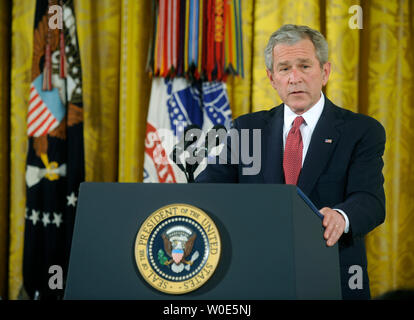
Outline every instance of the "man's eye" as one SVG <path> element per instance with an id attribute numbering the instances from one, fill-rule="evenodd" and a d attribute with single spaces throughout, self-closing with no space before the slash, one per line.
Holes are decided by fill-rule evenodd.
<path id="1" fill-rule="evenodd" d="M 311 66 L 305 65 L 304 64 L 303 68 L 306 69 L 310 67 Z"/>

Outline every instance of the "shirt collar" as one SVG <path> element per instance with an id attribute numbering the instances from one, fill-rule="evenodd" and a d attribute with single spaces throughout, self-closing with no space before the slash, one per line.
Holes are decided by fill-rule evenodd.
<path id="1" fill-rule="evenodd" d="M 325 101 L 324 95 L 321 91 L 321 96 L 317 103 L 313 106 L 307 111 L 301 115 L 304 119 L 307 126 L 308 126 L 312 129 L 315 127 L 320 117 L 324 107 Z M 292 125 L 294 120 L 298 115 L 292 111 L 288 105 L 284 104 L 284 126 L 286 129 L 290 129 Z"/>

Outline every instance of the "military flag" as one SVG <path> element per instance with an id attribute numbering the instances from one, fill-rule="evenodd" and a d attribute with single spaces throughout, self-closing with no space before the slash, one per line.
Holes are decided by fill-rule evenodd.
<path id="1" fill-rule="evenodd" d="M 31 85 L 28 100 L 27 126 L 28 144 L 26 175 L 26 203 L 23 269 L 23 288 L 30 298 L 51 299 L 59 299 L 63 297 L 64 280 L 66 276 L 76 209 L 79 185 L 84 179 L 83 114 L 82 89 L 82 72 L 76 30 L 76 23 L 73 0 L 37 0 L 34 23 L 33 53 Z M 60 267 L 63 272 L 63 286 L 49 281 L 53 274 L 49 270 L 58 271 Z"/>
<path id="2" fill-rule="evenodd" d="M 149 51 L 148 68 L 153 77 L 149 109 L 147 120 L 147 131 L 145 143 L 144 182 L 187 182 L 189 178 L 184 171 L 182 158 L 177 164 L 174 151 L 178 141 L 182 140 L 186 128 L 200 128 L 205 133 L 214 126 L 221 125 L 229 129 L 231 120 L 231 111 L 225 81 L 229 75 L 243 76 L 243 60 L 240 0 L 153 0 L 154 32 Z M 206 161 L 194 171 L 195 176 L 204 169 Z"/>
<path id="3" fill-rule="evenodd" d="M 190 126 L 201 129 L 206 132 L 215 125 L 222 125 L 229 129 L 231 118 L 231 112 L 225 82 L 190 82 L 184 78 L 169 79 L 157 77 L 153 79 L 149 110 L 147 121 L 147 129 L 145 143 L 144 174 L 144 182 L 176 183 L 181 182 L 187 182 L 188 178 L 183 169 L 173 158 L 174 149 L 184 137 L 184 130 Z M 198 167 L 194 173 L 195 177 L 205 167 L 206 161 Z M 184 165 L 184 160 L 180 159 L 179 163 Z"/>

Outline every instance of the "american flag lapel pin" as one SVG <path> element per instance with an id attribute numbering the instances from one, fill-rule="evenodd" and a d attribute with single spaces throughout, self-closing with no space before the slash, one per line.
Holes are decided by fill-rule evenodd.
<path id="1" fill-rule="evenodd" d="M 327 143 L 331 144 L 333 141 L 332 139 L 325 139 L 324 142 Z"/>

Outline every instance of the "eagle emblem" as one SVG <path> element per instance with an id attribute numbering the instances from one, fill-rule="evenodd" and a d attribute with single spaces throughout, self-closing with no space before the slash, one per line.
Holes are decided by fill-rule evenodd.
<path id="1" fill-rule="evenodd" d="M 157 210 L 147 217 L 140 227 L 135 240 L 135 258 L 138 268 L 143 280 L 157 290 L 169 294 L 183 294 L 197 289 L 210 279 L 218 265 L 221 253 L 221 243 L 219 231 L 211 218 L 202 209 L 186 204 L 169 204 Z"/>
<path id="2" fill-rule="evenodd" d="M 193 249 L 194 243 L 197 235 L 191 229 L 187 227 L 182 225 L 177 225 L 179 226 L 174 226 L 166 230 L 166 232 L 162 234 L 164 245 L 164 249 L 166 253 L 171 259 L 166 258 L 162 250 L 159 251 L 158 256 L 160 263 L 166 266 L 171 266 L 171 270 L 174 272 L 179 273 L 185 269 L 189 271 L 193 263 L 199 256 L 198 251 L 194 252 L 190 259 L 188 261 L 187 259 L 190 255 Z"/>

